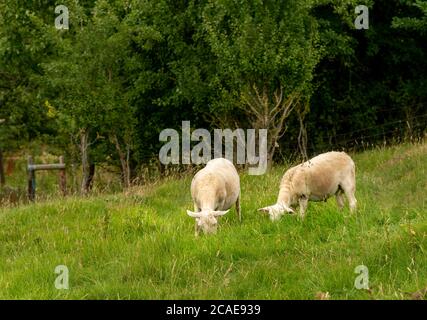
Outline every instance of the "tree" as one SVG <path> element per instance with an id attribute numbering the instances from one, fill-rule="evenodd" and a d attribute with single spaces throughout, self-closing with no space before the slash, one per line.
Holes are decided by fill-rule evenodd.
<path id="1" fill-rule="evenodd" d="M 53 1 L 48 5 L 37 2 L 1 0 L 0 5 L 0 118 L 5 120 L 1 126 L 0 147 L 4 150 L 13 151 L 44 134 L 51 134 L 53 128 L 45 125 L 46 117 L 44 113 L 40 111 L 40 99 L 37 84 L 33 81 L 34 76 L 43 74 L 39 64 L 46 58 L 54 54 L 53 44 L 50 40 L 50 31 L 45 27 L 44 20 L 48 18 L 47 10 L 53 10 Z"/>
<path id="2" fill-rule="evenodd" d="M 391 25 L 394 30 L 404 32 L 407 38 L 412 39 L 410 45 L 402 46 L 402 53 L 411 57 L 411 61 L 407 63 L 416 64 L 409 75 L 405 74 L 399 78 L 397 88 L 391 92 L 391 96 L 395 103 L 401 106 L 402 116 L 405 120 L 407 127 L 407 134 L 406 138 L 413 139 L 421 136 L 427 125 L 423 118 L 427 115 L 425 114 L 427 99 L 427 77 L 425 72 L 418 72 L 418 70 L 423 70 L 427 67 L 426 60 L 426 50 L 421 49 L 426 40 L 427 32 L 427 1 L 417 0 L 415 1 L 407 1 L 407 7 L 408 13 L 412 13 L 411 9 L 414 10 L 413 17 L 393 17 Z"/>
<path id="3" fill-rule="evenodd" d="M 57 41 L 61 55 L 44 65 L 49 92 L 46 94 L 52 98 L 48 103 L 64 133 L 72 138 L 79 146 L 82 171 L 81 193 L 85 194 L 89 191 L 94 171 L 94 165 L 97 161 L 104 162 L 108 158 L 109 154 L 103 154 L 105 147 L 98 148 L 103 152 L 96 152 L 97 148 L 110 141 L 114 144 L 120 160 L 123 179 L 125 187 L 130 186 L 129 158 L 134 122 L 133 110 L 127 102 L 127 98 L 124 87 L 126 83 L 124 69 L 128 47 L 128 38 L 126 30 L 121 30 L 121 15 L 127 8 L 117 2 L 98 1 L 90 18 L 86 16 L 79 10 L 75 10 L 83 16 L 70 16 L 72 21 L 85 21 L 85 23 L 70 25 L 74 30 L 75 34 L 68 36 L 59 35 Z M 122 142 L 125 146 L 125 157 L 122 148 Z"/>
<path id="4" fill-rule="evenodd" d="M 417 18 L 413 17 L 394 17 L 392 21 L 392 28 L 398 28 L 405 29 L 411 31 L 415 31 L 424 34 L 427 32 L 427 1 L 423 0 L 418 0 L 414 1 L 406 1 L 410 7 L 418 9 L 422 16 Z"/>
<path id="5" fill-rule="evenodd" d="M 2 188 L 5 184 L 4 164 L 3 157 L 3 153 L 1 147 L 0 148 L 0 188 Z M 0 126 L 5 121 L 4 119 L 0 119 Z"/>
<path id="6" fill-rule="evenodd" d="M 310 153 L 358 145 L 353 141 L 376 141 L 392 138 L 419 136 L 425 131 L 425 106 L 427 99 L 426 21 L 426 1 L 346 0 L 263 1 L 257 0 L 121 1 L 63 0 L 70 13 L 70 30 L 56 30 L 54 24 L 56 1 L 0 0 L 0 119 L 6 120 L 0 126 L 0 149 L 5 154 L 24 148 L 35 141 L 67 152 L 73 164 L 81 163 L 83 174 L 80 189 L 85 194 L 90 188 L 96 164 L 110 164 L 121 173 L 123 186 L 129 186 L 140 168 L 156 159 L 161 144 L 157 137 L 164 128 L 179 128 L 183 120 L 190 120 L 193 127 L 201 127 L 211 130 L 218 127 L 238 127 L 267 128 L 269 162 L 278 157 L 278 146 L 281 155 L 291 156 L 297 151 L 306 159 Z M 356 5 L 368 5 L 371 18 L 368 30 L 355 30 Z"/>
<path id="7" fill-rule="evenodd" d="M 240 109 L 251 126 L 256 129 L 264 128 L 268 130 L 268 160 L 271 164 L 279 140 L 285 131 L 285 122 L 298 101 L 308 95 L 314 69 L 319 59 L 318 37 L 316 22 L 310 15 L 311 1 L 254 1 L 222 1 L 208 2 L 203 12 L 203 33 L 214 55 L 217 72 L 211 79 L 211 84 L 220 94 L 210 101 L 217 112 Z"/>

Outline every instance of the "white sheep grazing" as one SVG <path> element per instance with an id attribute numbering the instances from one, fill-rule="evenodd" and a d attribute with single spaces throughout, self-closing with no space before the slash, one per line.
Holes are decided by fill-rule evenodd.
<path id="1" fill-rule="evenodd" d="M 194 212 L 187 210 L 188 215 L 196 219 L 195 230 L 196 237 L 201 229 L 205 234 L 217 232 L 217 217 L 221 216 L 227 213 L 232 206 L 236 203 L 236 209 L 239 220 L 241 222 L 240 200 L 240 181 L 239 176 L 232 162 L 223 158 L 218 158 L 209 161 L 204 168 L 197 172 L 192 181 L 191 188 L 191 193 L 194 204 Z"/>
<path id="2" fill-rule="evenodd" d="M 356 189 L 355 172 L 355 165 L 352 159 L 344 152 L 328 152 L 319 155 L 299 165 L 293 167 L 286 171 L 281 181 L 277 204 L 260 209 L 258 210 L 269 214 L 271 220 L 277 220 L 286 212 L 294 213 L 294 211 L 291 206 L 299 203 L 301 219 L 305 214 L 309 200 L 316 201 L 326 201 L 330 196 L 335 195 L 339 208 L 342 209 L 344 205 L 343 192 L 348 199 L 351 212 L 353 212 L 356 208 L 357 201 L 354 194 Z"/>

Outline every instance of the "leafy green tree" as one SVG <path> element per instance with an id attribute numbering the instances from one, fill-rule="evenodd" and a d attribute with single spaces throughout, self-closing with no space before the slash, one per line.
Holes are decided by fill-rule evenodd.
<path id="1" fill-rule="evenodd" d="M 268 158 L 271 163 L 278 141 L 285 131 L 285 121 L 299 101 L 310 97 L 314 69 L 318 62 L 320 55 L 317 27 L 317 23 L 310 14 L 312 1 L 208 1 L 203 12 L 203 34 L 213 53 L 216 66 L 215 75 L 210 78 L 210 84 L 218 94 L 211 101 L 213 109 L 216 113 L 229 112 L 239 109 L 253 128 L 268 128 Z"/>
<path id="2" fill-rule="evenodd" d="M 425 130 L 425 108 L 427 97 L 426 21 L 426 0 L 321 0 L 287 1 L 231 0 L 175 1 L 171 0 L 83 1 L 65 0 L 61 3 L 70 9 L 70 30 L 56 30 L 54 26 L 56 1 L 0 0 L 0 122 L 0 150 L 8 153 L 27 146 L 34 140 L 68 152 L 74 163 L 81 162 L 83 170 L 82 192 L 88 192 L 95 163 L 112 165 L 120 169 L 124 186 L 129 186 L 137 170 L 157 156 L 160 147 L 159 132 L 166 128 L 180 128 L 182 120 L 191 120 L 192 126 L 206 128 L 244 126 L 269 129 L 269 161 L 277 154 L 277 145 L 282 154 L 293 154 L 297 146 L 303 157 L 333 148 L 349 147 L 356 141 L 376 142 L 383 139 L 420 136 Z M 368 30 L 355 29 L 356 5 L 368 5 L 370 17 Z"/>
<path id="3" fill-rule="evenodd" d="M 399 28 L 408 30 L 418 32 L 424 35 L 427 31 L 427 1 L 423 0 L 419 0 L 413 1 L 404 1 L 407 5 L 414 8 L 419 10 L 419 14 L 422 14 L 418 17 L 394 17 L 392 21 L 392 28 Z"/>
<path id="4" fill-rule="evenodd" d="M 50 134 L 52 129 L 44 125 L 46 118 L 44 113 L 40 111 L 39 99 L 37 86 L 32 80 L 34 75 L 41 75 L 42 71 L 39 64 L 45 57 L 54 54 L 54 49 L 49 37 L 49 32 L 44 26 L 43 20 L 47 18 L 45 10 L 41 4 L 35 1 L 17 1 L 1 0 L 0 5 L 0 118 L 5 119 L 2 129 L 0 146 L 12 151 L 29 141 L 45 133 Z"/>
<path id="5" fill-rule="evenodd" d="M 70 21 L 85 21 L 79 25 L 70 24 L 70 29 L 75 28 L 73 36 L 59 35 L 57 41 L 60 53 L 57 58 L 44 65 L 46 76 L 42 81 L 46 79 L 51 99 L 48 103 L 62 131 L 76 141 L 79 147 L 82 169 L 81 193 L 87 193 L 90 186 L 91 175 L 91 164 L 106 161 L 110 155 L 102 153 L 106 150 L 103 146 L 108 140 L 113 143 L 119 156 L 125 187 L 130 185 L 130 173 L 128 164 L 134 127 L 134 120 L 133 110 L 127 102 L 125 90 L 126 79 L 123 66 L 126 66 L 126 53 L 128 49 L 128 38 L 125 30 L 121 30 L 121 16 L 126 9 L 118 2 L 110 3 L 106 1 L 97 1 L 91 17 L 87 17 L 81 10 L 74 11 L 82 16 L 70 15 Z"/>
<path id="6" fill-rule="evenodd" d="M 197 34 L 197 30 L 200 26 L 200 13 L 203 7 L 203 2 L 193 1 L 183 1 L 162 0 L 158 1 L 133 1 L 131 10 L 123 22 L 129 30 L 132 52 L 127 64 L 129 103 L 136 107 L 138 127 L 138 143 L 137 158 L 147 162 L 154 158 L 158 159 L 158 151 L 162 145 L 158 138 L 161 131 L 166 128 L 180 128 L 182 120 L 190 120 L 193 126 L 209 127 L 209 122 L 204 118 L 208 113 L 207 106 L 211 91 L 207 84 L 206 78 L 214 67 L 211 61 L 212 55 L 206 44 Z"/>
<path id="7" fill-rule="evenodd" d="M 424 118 L 420 118 L 425 110 L 426 90 L 424 73 L 418 71 L 425 70 L 426 52 L 423 47 L 426 40 L 424 35 L 412 31 L 408 29 L 392 27 L 396 15 L 421 19 L 423 14 L 418 8 L 410 5 L 416 1 L 394 1 L 377 0 L 364 2 L 369 8 L 370 25 L 368 30 L 355 30 L 353 22 L 356 16 L 353 8 L 360 3 L 353 1 L 322 1 L 313 12 L 319 23 L 320 38 L 325 51 L 317 68 L 314 83 L 316 89 L 311 101 L 310 112 L 306 118 L 311 152 L 316 153 L 334 148 L 349 148 L 385 140 L 401 138 L 409 126 L 414 135 L 419 135 L 425 126 Z"/>

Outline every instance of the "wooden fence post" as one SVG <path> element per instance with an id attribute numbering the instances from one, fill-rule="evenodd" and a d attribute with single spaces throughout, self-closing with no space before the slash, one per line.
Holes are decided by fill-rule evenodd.
<path id="1" fill-rule="evenodd" d="M 64 158 L 65 157 L 61 156 L 59 158 L 59 163 L 62 165 L 64 165 L 64 168 L 59 170 L 59 182 L 60 190 L 63 196 L 66 196 L 67 192 L 66 181 L 66 172 L 65 167 Z"/>
<path id="2" fill-rule="evenodd" d="M 33 166 L 33 159 L 30 155 L 28 158 L 28 169 L 27 167 L 28 173 L 28 200 L 34 202 L 35 200 L 35 186 L 36 188 L 35 172 Z"/>
<path id="3" fill-rule="evenodd" d="M 28 165 L 27 169 L 28 173 L 28 199 L 31 201 L 35 201 L 36 180 L 35 176 L 35 172 L 42 170 L 59 170 L 59 182 L 60 190 L 63 196 L 65 196 L 67 192 L 66 187 L 66 167 L 63 156 L 59 156 L 59 163 L 51 164 L 34 164 L 33 159 L 30 155 L 28 158 Z"/>

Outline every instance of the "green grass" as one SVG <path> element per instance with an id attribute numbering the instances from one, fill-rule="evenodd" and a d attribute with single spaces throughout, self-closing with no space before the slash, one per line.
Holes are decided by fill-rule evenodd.
<path id="1" fill-rule="evenodd" d="M 357 214 L 351 215 L 347 207 L 340 213 L 333 198 L 325 203 L 310 203 L 305 221 L 301 221 L 291 215 L 284 216 L 279 222 L 273 223 L 255 210 L 262 206 L 272 204 L 276 198 L 281 177 L 287 167 L 277 167 L 264 176 L 252 176 L 242 173 L 242 204 L 243 222 L 239 224 L 234 209 L 220 221 L 220 229 L 216 235 L 194 238 L 193 220 L 184 211 L 192 208 L 189 188 L 191 177 L 165 181 L 123 194 L 82 198 L 75 197 L 13 208 L 0 208 L 0 299 L 267 299 L 314 299 L 317 292 L 328 292 L 332 299 L 408 299 L 411 293 L 427 287 L 427 213 L 425 199 L 427 189 L 426 174 L 427 144 L 400 146 L 374 150 L 353 155 L 357 168 L 357 196 L 359 208 Z M 70 272 L 70 290 L 58 290 L 53 286 L 57 275 L 53 272 L 57 265 L 66 265 Z M 355 276 L 354 269 L 359 265 L 366 265 L 369 269 L 370 290 L 359 290 L 354 287 Z"/>

